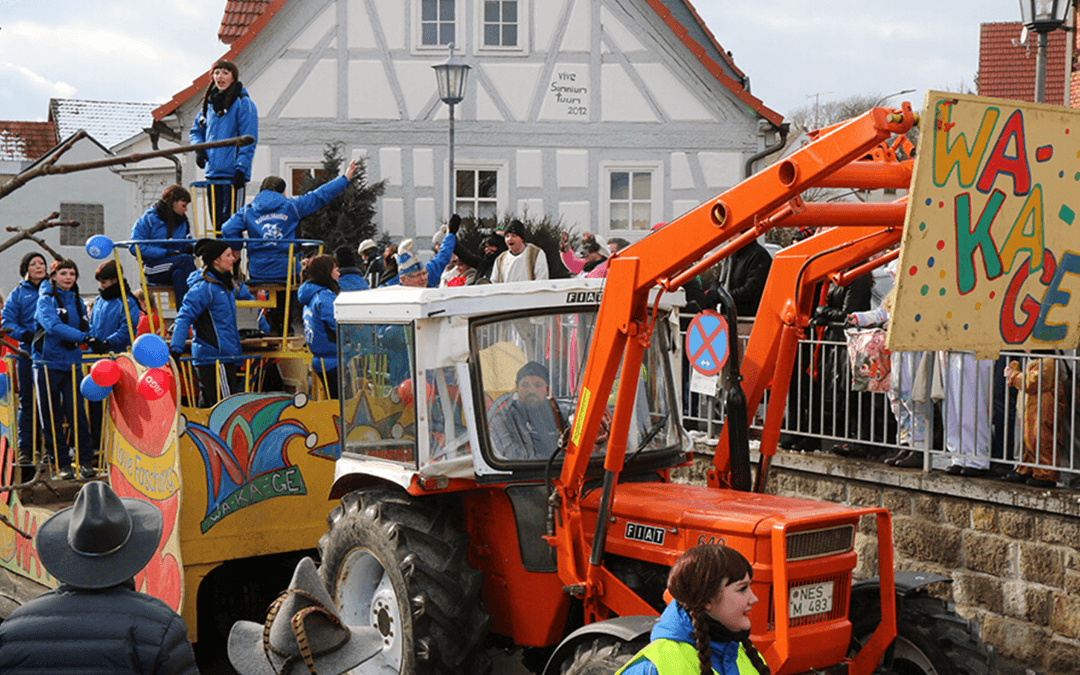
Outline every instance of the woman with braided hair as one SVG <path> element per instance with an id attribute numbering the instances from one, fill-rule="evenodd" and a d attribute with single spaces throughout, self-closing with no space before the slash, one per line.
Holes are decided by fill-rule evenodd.
<path id="1" fill-rule="evenodd" d="M 689 549 L 679 557 L 668 576 L 668 589 L 673 598 L 652 630 L 650 643 L 630 660 L 616 675 L 770 675 L 770 670 L 749 638 L 751 623 L 749 614 L 758 600 L 751 589 L 752 567 L 745 557 L 733 549 L 718 545 L 701 545 Z"/>

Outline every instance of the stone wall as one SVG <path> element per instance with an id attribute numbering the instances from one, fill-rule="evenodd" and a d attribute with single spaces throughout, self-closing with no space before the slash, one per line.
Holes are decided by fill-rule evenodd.
<path id="1" fill-rule="evenodd" d="M 1043 675 L 1066 675 L 1080 671 L 1080 493 L 1066 489 L 1043 490 L 991 480 L 956 477 L 937 471 L 926 473 L 917 469 L 897 469 L 873 462 L 841 458 L 831 455 L 780 452 L 774 459 L 767 489 L 771 493 L 861 507 L 884 507 L 891 512 L 896 569 L 930 571 L 954 579 L 937 593 L 954 601 L 960 615 L 978 622 L 983 640 L 1002 657 L 1005 671 L 1034 672 Z M 873 574 L 877 564 L 874 522 L 866 518 L 856 542 L 860 560 L 855 576 Z M 712 456 L 699 455 L 687 479 L 697 481 L 703 477 L 702 467 Z"/>

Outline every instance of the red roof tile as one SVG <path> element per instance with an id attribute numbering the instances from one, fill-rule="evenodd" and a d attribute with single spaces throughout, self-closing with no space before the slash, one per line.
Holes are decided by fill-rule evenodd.
<path id="1" fill-rule="evenodd" d="M 979 95 L 1033 102 L 1036 70 L 1037 36 L 1031 32 L 1025 44 L 1018 44 L 1023 26 L 1019 21 L 998 23 L 983 23 L 980 27 L 980 45 L 978 79 L 978 91 Z M 1051 104 L 1064 105 L 1065 90 L 1067 33 L 1063 29 L 1048 34 L 1045 102 Z"/>
<path id="2" fill-rule="evenodd" d="M 245 32 L 249 26 L 259 18 L 267 7 L 271 4 L 271 0 L 228 0 L 219 30 L 218 35 L 220 41 L 226 44 L 231 44 Z"/>
<path id="3" fill-rule="evenodd" d="M 0 121 L 0 160 L 15 161 L 35 161 L 58 144 L 54 122 Z"/>

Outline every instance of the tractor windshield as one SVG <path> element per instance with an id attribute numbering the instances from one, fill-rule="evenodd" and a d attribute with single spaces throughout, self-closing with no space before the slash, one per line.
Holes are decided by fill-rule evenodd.
<path id="1" fill-rule="evenodd" d="M 596 315 L 592 308 L 573 311 L 473 323 L 472 344 L 480 375 L 483 417 L 488 434 L 486 452 L 493 465 L 546 461 L 561 443 L 566 444 L 563 435 L 572 425 Z M 627 458 L 637 453 L 672 449 L 681 443 L 675 411 L 668 346 L 670 338 L 665 321 L 658 321 L 650 347 L 645 353 L 641 370 L 631 381 L 637 390 L 627 442 Z M 594 454 L 603 455 L 607 440 L 607 416 L 595 443 Z M 616 393 L 624 378 L 620 371 L 608 401 L 608 410 L 613 412 Z"/>

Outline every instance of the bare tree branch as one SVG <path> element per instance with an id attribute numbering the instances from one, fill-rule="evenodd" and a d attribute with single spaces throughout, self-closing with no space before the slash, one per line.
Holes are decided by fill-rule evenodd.
<path id="1" fill-rule="evenodd" d="M 0 243 L 0 253 L 24 239 L 30 239 L 38 244 L 57 260 L 62 260 L 63 256 L 50 247 L 41 239 L 34 235 L 38 232 L 55 227 L 76 227 L 80 225 L 78 221 L 53 221 L 60 213 L 54 212 L 45 218 L 26 230 L 15 226 L 8 226 L 5 231 L 18 233 L 5 242 Z"/>

